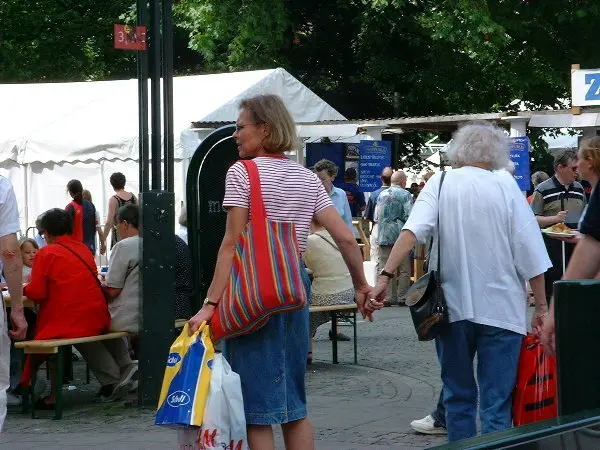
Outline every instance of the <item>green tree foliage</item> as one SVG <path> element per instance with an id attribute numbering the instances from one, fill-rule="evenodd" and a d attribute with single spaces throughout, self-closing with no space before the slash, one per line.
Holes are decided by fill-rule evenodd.
<path id="1" fill-rule="evenodd" d="M 136 67 L 131 53 L 113 51 L 113 25 L 130 4 L 126 1 L 118 0 L 110 2 L 55 0 L 3 0 L 0 10 L 0 79 L 4 82 L 29 81 L 75 81 L 116 77 L 131 74 L 131 66 Z"/>
<path id="2" fill-rule="evenodd" d="M 597 67 L 596 37 L 600 14 L 600 3 L 596 0 L 214 0 L 179 0 L 175 5 L 174 67 L 177 74 L 284 67 L 345 115 L 353 118 L 486 112 L 509 110 L 512 100 L 521 99 L 531 109 L 556 106 L 557 99 L 569 97 L 569 66 L 578 62 L 584 67 Z M 95 2 L 88 0 L 3 0 L 0 9 L 0 82 L 68 81 L 135 77 L 135 53 L 113 50 L 113 23 L 131 23 L 134 17 L 133 1 Z M 415 151 L 420 141 L 410 135 L 401 138 L 408 154 Z"/>
<path id="3" fill-rule="evenodd" d="M 177 7 L 179 23 L 190 32 L 190 45 L 206 58 L 207 68 L 217 70 L 246 70 L 280 65 L 286 68 L 349 116 L 384 116 L 394 114 L 394 92 L 400 93 L 400 106 L 397 113 L 410 115 L 501 110 L 517 97 L 532 107 L 554 106 L 558 98 L 568 97 L 569 64 L 578 62 L 585 66 L 595 66 L 595 25 L 600 18 L 600 3 L 592 0 L 400 0 L 332 0 L 325 2 L 313 0 L 230 0 L 182 0 Z"/>
<path id="4" fill-rule="evenodd" d="M 136 77 L 135 52 L 113 49 L 113 24 L 135 24 L 135 3 L 130 0 L 119 0 L 108 2 L 85 0 L 1 0 L 0 5 L 0 82 L 43 82 L 76 81 L 129 78 Z M 201 54 L 188 48 L 188 38 L 184 28 L 176 28 L 174 34 L 174 70 L 178 74 L 197 73 L 203 65 Z"/>

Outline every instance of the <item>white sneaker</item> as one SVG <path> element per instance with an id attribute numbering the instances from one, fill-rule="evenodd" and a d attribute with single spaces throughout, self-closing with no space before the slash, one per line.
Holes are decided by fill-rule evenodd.
<path id="1" fill-rule="evenodd" d="M 138 370 L 138 366 L 135 364 L 130 365 L 122 376 L 121 379 L 114 389 L 111 395 L 111 400 L 117 400 L 127 395 L 131 388 L 132 388 L 132 384 L 131 380 Z"/>
<path id="2" fill-rule="evenodd" d="M 10 392 L 7 392 L 7 406 L 20 406 L 22 403 L 22 398 L 20 395 L 16 395 Z"/>
<path id="3" fill-rule="evenodd" d="M 424 434 L 435 435 L 443 435 L 447 434 L 446 428 L 435 424 L 435 419 L 431 415 L 427 415 L 427 416 L 419 420 L 415 420 L 410 423 L 411 428 L 417 432 Z"/>

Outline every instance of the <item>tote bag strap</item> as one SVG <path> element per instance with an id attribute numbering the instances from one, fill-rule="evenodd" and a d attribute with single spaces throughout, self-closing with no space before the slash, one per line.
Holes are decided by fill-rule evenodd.
<path id="1" fill-rule="evenodd" d="M 258 168 L 255 162 L 251 160 L 241 160 L 241 162 L 245 167 L 248 174 L 250 187 L 250 202 L 251 222 L 254 227 L 258 227 L 262 226 L 262 230 L 266 232 L 266 212 L 263 199 Z"/>
<path id="2" fill-rule="evenodd" d="M 439 188 L 438 193 L 438 206 L 437 221 L 438 243 L 438 254 L 436 280 L 438 286 L 441 286 L 441 238 L 440 219 L 441 191 L 445 176 L 447 172 L 445 170 L 442 174 Z"/>
<path id="3" fill-rule="evenodd" d="M 250 223 L 252 226 L 252 241 L 251 246 L 254 257 L 257 263 L 257 275 L 261 282 L 261 287 L 268 289 L 275 288 L 275 280 L 268 284 L 267 279 L 270 273 L 265 270 L 268 266 L 267 264 L 270 260 L 269 251 L 269 238 L 267 230 L 267 218 L 262 193 L 258 168 L 255 162 L 251 160 L 241 160 L 248 174 L 250 187 Z"/>

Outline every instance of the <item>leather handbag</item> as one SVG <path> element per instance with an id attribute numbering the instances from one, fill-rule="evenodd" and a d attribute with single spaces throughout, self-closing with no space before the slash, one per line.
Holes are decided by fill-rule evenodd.
<path id="1" fill-rule="evenodd" d="M 274 221 L 267 218 L 263 200 L 258 169 L 253 160 L 242 160 L 248 174 L 250 183 L 250 219 L 243 231 L 236 246 L 230 277 L 222 298 L 210 322 L 213 339 L 231 338 L 252 332 L 265 325 L 269 317 L 275 313 L 300 309 L 307 305 L 307 294 L 303 278 L 307 276 L 302 262 L 293 222 Z"/>
<path id="2" fill-rule="evenodd" d="M 438 205 L 437 228 L 438 238 L 437 261 L 437 266 L 436 270 L 431 270 L 416 281 L 408 290 L 406 296 L 406 305 L 409 306 L 414 326 L 418 336 L 419 341 L 427 341 L 435 339 L 449 324 L 448 310 L 441 283 L 441 238 L 439 214 L 439 205 L 442 185 L 447 172 L 443 172 L 440 183 L 438 194 Z"/>

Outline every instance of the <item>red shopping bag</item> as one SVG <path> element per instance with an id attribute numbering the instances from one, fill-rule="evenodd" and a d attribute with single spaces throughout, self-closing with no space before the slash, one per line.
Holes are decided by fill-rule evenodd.
<path id="1" fill-rule="evenodd" d="M 513 422 L 515 426 L 546 420 L 557 416 L 557 401 L 556 362 L 554 357 L 545 354 L 539 339 L 531 334 L 528 334 L 523 341 L 518 365 L 517 382 L 513 397 Z"/>

